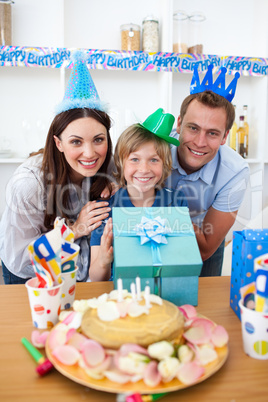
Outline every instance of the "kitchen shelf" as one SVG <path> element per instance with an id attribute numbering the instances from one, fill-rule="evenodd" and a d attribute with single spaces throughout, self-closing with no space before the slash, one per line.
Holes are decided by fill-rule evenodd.
<path id="1" fill-rule="evenodd" d="M 262 163 L 262 160 L 260 159 L 246 158 L 245 157 L 245 161 L 249 164 L 258 164 Z"/>
<path id="2" fill-rule="evenodd" d="M 26 158 L 0 158 L 0 164 L 20 164 L 24 162 Z"/>
<path id="3" fill-rule="evenodd" d="M 264 76 L 268 75 L 268 59 L 251 57 L 210 55 L 203 54 L 199 55 L 172 53 L 168 52 L 148 53 L 140 51 L 129 51 L 94 49 L 79 49 L 83 51 L 88 58 L 87 64 L 90 69 L 107 70 L 116 70 L 158 72 L 192 73 L 194 65 L 198 64 L 198 69 L 203 72 L 207 71 L 207 67 L 210 63 L 214 63 L 214 68 L 213 73 L 216 73 L 221 67 L 226 66 L 228 74 L 235 74 L 238 70 L 241 75 L 248 76 Z M 5 46 L 0 46 L 0 66 L 11 67 L 69 68 L 72 68 L 72 63 L 70 59 L 73 52 L 78 49 L 56 48 Z"/>

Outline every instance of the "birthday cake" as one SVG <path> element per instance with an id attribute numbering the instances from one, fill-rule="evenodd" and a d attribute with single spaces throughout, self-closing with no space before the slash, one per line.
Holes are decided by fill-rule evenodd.
<path id="1" fill-rule="evenodd" d="M 179 343 L 183 331 L 184 323 L 184 319 L 183 315 L 175 305 L 154 295 L 148 295 L 148 303 L 146 302 L 143 291 L 139 300 L 133 300 L 130 293 L 126 293 L 124 298 L 119 303 L 115 298 L 115 290 L 107 296 L 107 300 L 102 302 L 95 308 L 90 308 L 84 313 L 81 326 L 82 333 L 91 339 L 95 340 L 107 348 L 118 349 L 125 343 L 134 343 L 146 347 L 151 344 L 163 340 L 167 340 Z"/>
<path id="2" fill-rule="evenodd" d="M 111 392 L 121 392 L 121 384 L 128 384 L 128 390 L 133 390 L 145 393 L 153 388 L 160 392 L 166 392 L 170 383 L 174 390 L 201 381 L 220 368 L 226 359 L 228 336 L 224 328 L 203 317 L 199 316 L 195 308 L 190 305 L 177 306 L 149 292 L 149 287 L 145 287 L 144 291 L 136 291 L 132 288 L 130 293 L 122 288 L 103 294 L 96 298 L 85 300 L 75 300 L 72 311 L 65 311 L 60 314 L 60 322 L 51 332 L 47 340 L 46 349 L 48 357 L 58 370 L 72 379 L 82 384 L 89 385 L 94 388 Z"/>

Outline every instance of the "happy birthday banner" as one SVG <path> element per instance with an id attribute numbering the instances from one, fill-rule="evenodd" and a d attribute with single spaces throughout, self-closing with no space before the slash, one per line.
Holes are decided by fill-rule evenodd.
<path id="1" fill-rule="evenodd" d="M 235 56 L 199 55 L 188 54 L 168 53 L 161 52 L 157 53 L 148 53 L 132 51 L 119 51 L 82 49 L 88 56 L 87 66 L 91 69 L 118 70 L 143 71 L 148 71 L 184 72 L 188 73 L 192 72 L 195 65 L 198 64 L 199 71 L 206 71 L 209 64 L 213 62 L 214 66 L 213 73 L 215 73 L 224 65 L 227 69 L 229 74 L 233 74 L 238 70 L 241 75 L 250 76 L 264 76 L 268 75 L 268 59 L 264 58 L 239 57 Z M 0 66 L 13 67 L 25 67 L 72 68 L 71 54 L 78 49 L 56 48 L 0 46 Z"/>

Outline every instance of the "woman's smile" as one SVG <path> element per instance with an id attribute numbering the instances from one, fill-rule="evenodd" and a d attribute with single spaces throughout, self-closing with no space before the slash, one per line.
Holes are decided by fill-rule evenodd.
<path id="1" fill-rule="evenodd" d="M 96 120 L 90 117 L 78 119 L 70 123 L 62 133 L 60 138 L 54 137 L 56 145 L 60 152 L 63 152 L 66 159 L 72 170 L 72 180 L 77 183 L 81 183 L 84 177 L 92 177 L 98 172 L 105 160 L 108 148 L 107 133 L 106 127 Z"/>

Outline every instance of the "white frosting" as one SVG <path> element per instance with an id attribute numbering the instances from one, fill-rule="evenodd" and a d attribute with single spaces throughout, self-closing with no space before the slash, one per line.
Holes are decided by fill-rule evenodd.
<path id="1" fill-rule="evenodd" d="M 121 295 L 124 299 L 118 303 L 118 290 L 114 290 L 109 294 L 105 293 L 98 297 L 86 300 L 75 300 L 73 304 L 73 310 L 77 312 L 85 313 L 89 308 L 96 308 L 98 315 L 99 319 L 103 321 L 112 321 L 121 317 L 128 315 L 132 317 L 137 317 L 143 314 L 149 314 L 149 312 L 151 305 L 140 304 L 137 298 L 133 298 L 131 294 L 127 290 L 123 290 Z M 150 294 L 146 296 L 149 298 L 149 302 L 155 304 L 162 305 L 162 300 L 158 295 Z M 141 300 L 145 299 L 145 292 L 141 292 Z"/>

